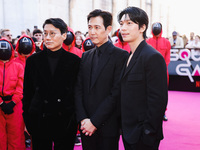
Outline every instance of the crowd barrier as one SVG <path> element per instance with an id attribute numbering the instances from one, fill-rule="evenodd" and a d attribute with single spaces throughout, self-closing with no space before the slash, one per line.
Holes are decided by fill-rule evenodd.
<path id="1" fill-rule="evenodd" d="M 168 67 L 169 75 L 169 90 L 184 91 L 200 92 L 200 49 L 171 49 L 170 59 L 170 63 Z"/>

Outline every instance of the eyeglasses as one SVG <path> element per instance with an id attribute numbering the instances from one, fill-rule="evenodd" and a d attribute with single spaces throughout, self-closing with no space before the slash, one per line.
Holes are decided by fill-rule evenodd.
<path id="1" fill-rule="evenodd" d="M 51 38 L 55 37 L 56 33 L 57 34 L 59 33 L 51 32 L 50 33 L 44 32 L 44 37 L 47 37 L 48 35 L 48 33 Z"/>
<path id="2" fill-rule="evenodd" d="M 9 37 L 12 37 L 12 34 L 8 34 L 5 36 Z"/>

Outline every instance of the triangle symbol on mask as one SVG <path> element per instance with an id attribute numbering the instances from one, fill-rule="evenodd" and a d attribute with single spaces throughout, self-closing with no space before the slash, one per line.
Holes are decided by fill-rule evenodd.
<path id="1" fill-rule="evenodd" d="M 91 46 L 92 45 L 90 41 L 87 41 L 86 46 Z"/>
<path id="2" fill-rule="evenodd" d="M 23 42 L 28 42 L 30 41 L 26 38 L 28 37 L 24 37 L 22 41 Z"/>

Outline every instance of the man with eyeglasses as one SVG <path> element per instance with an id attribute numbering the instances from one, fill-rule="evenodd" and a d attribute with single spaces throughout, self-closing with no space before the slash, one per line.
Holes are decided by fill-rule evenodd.
<path id="1" fill-rule="evenodd" d="M 58 18 L 50 18 L 45 21 L 43 25 L 44 35 L 44 43 L 45 45 L 43 51 L 34 54 L 29 57 L 26 62 L 25 73 L 24 77 L 23 110 L 24 111 L 23 115 L 26 127 L 28 131 L 32 137 L 32 145 L 33 150 L 40 150 L 51 149 L 54 142 L 54 150 L 60 150 L 64 149 L 73 150 L 74 146 L 75 136 L 76 138 L 77 125 L 75 117 L 74 94 L 74 86 L 79 69 L 80 59 L 79 57 L 73 54 L 66 51 L 62 48 L 63 41 L 67 38 L 67 25 L 62 19 Z"/>
<path id="2" fill-rule="evenodd" d="M 12 42 L 12 35 L 9 29 L 3 29 L 1 32 L 1 38 L 4 38 L 10 42 Z"/>

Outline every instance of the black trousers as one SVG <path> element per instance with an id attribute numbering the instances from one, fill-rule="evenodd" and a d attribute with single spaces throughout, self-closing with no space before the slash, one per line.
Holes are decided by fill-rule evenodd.
<path id="1" fill-rule="evenodd" d="M 38 136 L 34 136 L 33 134 L 32 139 L 32 146 L 33 150 L 52 150 L 53 144 L 54 146 L 54 150 L 73 150 L 74 148 L 75 136 L 73 137 L 68 138 L 70 137 L 68 137 L 60 139 L 48 139 L 48 138 L 46 139 L 42 138 L 42 139 Z"/>
<path id="2" fill-rule="evenodd" d="M 83 150 L 118 150 L 119 142 L 119 136 L 115 137 L 108 137 L 102 136 L 97 133 L 96 133 L 91 136 L 86 136 L 83 134 L 81 134 L 81 137 Z"/>
<path id="3" fill-rule="evenodd" d="M 128 144 L 123 138 L 123 142 L 124 144 L 125 150 L 158 150 L 160 142 L 160 140 L 156 141 L 154 145 L 152 146 L 145 145 L 142 141 L 143 140 L 139 140 L 138 143 L 132 144 Z"/>

